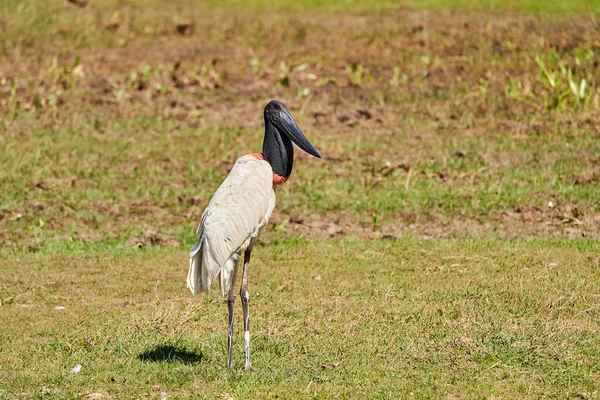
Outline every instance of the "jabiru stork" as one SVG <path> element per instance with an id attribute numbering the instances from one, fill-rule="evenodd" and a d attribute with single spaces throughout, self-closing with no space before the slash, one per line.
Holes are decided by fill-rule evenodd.
<path id="1" fill-rule="evenodd" d="M 265 134 L 261 153 L 254 153 L 242 156 L 235 163 L 230 173 L 215 193 L 203 213 L 197 230 L 198 240 L 189 253 L 190 261 L 187 284 L 192 293 L 208 292 L 211 286 L 220 275 L 221 296 L 227 296 L 228 312 L 228 348 L 227 369 L 232 367 L 233 322 L 236 278 L 240 256 L 244 254 L 244 260 L 240 293 L 243 311 L 245 354 L 244 370 L 251 369 L 250 352 L 249 298 L 248 283 L 250 256 L 260 231 L 267 224 L 275 205 L 275 188 L 287 181 L 291 174 L 293 165 L 294 143 L 301 149 L 315 157 L 321 158 L 319 152 L 314 148 L 301 131 L 285 104 L 276 100 L 268 102 L 264 110 Z"/>

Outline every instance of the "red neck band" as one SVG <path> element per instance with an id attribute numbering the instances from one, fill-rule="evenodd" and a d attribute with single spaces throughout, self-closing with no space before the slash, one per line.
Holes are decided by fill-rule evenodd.
<path id="1" fill-rule="evenodd" d="M 284 177 L 273 173 L 273 184 L 278 185 L 285 183 L 287 181 L 288 177 Z M 261 153 L 251 153 L 250 155 L 254 157 L 259 160 L 264 160 L 264 155 Z"/>

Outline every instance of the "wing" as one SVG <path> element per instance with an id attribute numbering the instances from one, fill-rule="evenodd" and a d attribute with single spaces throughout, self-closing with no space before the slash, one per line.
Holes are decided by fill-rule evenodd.
<path id="1" fill-rule="evenodd" d="M 201 291 L 208 291 L 218 275 L 226 265 L 227 270 L 231 269 L 240 252 L 244 250 L 253 236 L 257 236 L 261 227 L 266 225 L 275 205 L 275 194 L 273 188 L 273 172 L 269 163 L 249 155 L 237 160 L 231 172 L 215 193 L 203 214 L 198 228 L 199 240 L 190 253 L 190 270 L 188 276 L 188 287 L 195 293 Z M 221 277 L 228 280 L 230 271 L 224 271 Z M 222 282 L 222 292 L 224 292 L 227 282 Z"/>

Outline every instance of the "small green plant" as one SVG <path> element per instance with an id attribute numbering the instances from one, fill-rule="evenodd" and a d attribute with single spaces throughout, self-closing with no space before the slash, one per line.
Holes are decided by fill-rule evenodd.
<path id="1" fill-rule="evenodd" d="M 62 68 L 55 78 L 55 83 L 60 84 L 64 90 L 70 89 L 76 87 L 79 80 L 85 76 L 83 69 L 83 66 L 80 62 L 80 58 L 77 56 L 72 66 L 66 66 Z M 54 58 L 53 63 L 53 70 L 56 70 L 56 58 Z"/>
<path id="2" fill-rule="evenodd" d="M 263 77 L 266 73 L 266 69 L 265 64 L 261 60 L 256 57 L 255 57 L 251 60 L 250 61 L 250 65 L 255 74 L 256 74 L 260 77 Z"/>
<path id="3" fill-rule="evenodd" d="M 149 65 L 144 65 L 140 71 L 132 71 L 129 76 L 128 83 L 129 87 L 135 90 L 145 90 L 148 86 L 150 78 L 150 74 L 152 71 L 152 67 Z"/>
<path id="4" fill-rule="evenodd" d="M 346 68 L 347 73 L 349 80 L 351 84 L 357 86 L 361 86 L 368 83 L 372 83 L 373 79 L 369 72 L 369 70 L 361 64 L 354 63 Z"/>
<path id="5" fill-rule="evenodd" d="M 391 86 L 397 86 L 401 84 L 404 85 L 408 83 L 408 77 L 405 73 L 401 75 L 401 71 L 399 67 L 394 67 L 393 70 L 392 76 L 389 82 Z"/>
<path id="6" fill-rule="evenodd" d="M 290 83 L 290 75 L 295 72 L 299 72 L 303 71 L 309 67 L 309 64 L 305 62 L 298 65 L 294 67 L 288 66 L 284 60 L 280 64 L 280 69 L 278 77 L 280 83 L 284 86 L 289 87 Z"/>
<path id="7" fill-rule="evenodd" d="M 156 92 L 162 94 L 168 93 L 167 92 L 167 90 L 166 86 L 165 86 L 160 83 L 156 83 L 155 88 Z"/>
<path id="8" fill-rule="evenodd" d="M 535 60 L 542 76 L 542 81 L 545 87 L 545 96 L 542 96 L 544 106 L 548 109 L 555 109 L 568 104 L 577 109 L 587 107 L 593 97 L 588 95 L 588 84 L 585 78 L 581 77 L 575 76 L 574 69 L 566 64 L 563 60 L 559 60 L 557 64 L 557 69 L 550 68 L 544 60 L 540 56 L 536 56 Z M 576 64 L 580 63 L 579 58 L 576 58 Z M 551 59 L 550 61 L 556 61 Z"/>
<path id="9" fill-rule="evenodd" d="M 300 99 L 307 97 L 310 93 L 310 89 L 308 87 L 304 87 L 302 88 L 298 88 L 297 94 L 297 98 Z"/>
<path id="10" fill-rule="evenodd" d="M 216 59 L 213 59 L 210 64 L 206 64 L 202 65 L 199 69 L 195 69 L 189 72 L 187 78 L 184 78 L 184 84 L 193 85 L 197 86 L 203 89 L 214 89 L 222 85 L 224 78 L 221 77 L 215 68 L 217 61 Z"/>
<path id="11" fill-rule="evenodd" d="M 584 100 L 585 96 L 586 85 L 587 83 L 585 79 L 582 79 L 578 86 L 576 83 L 572 78 L 572 74 L 570 70 L 569 71 L 568 79 L 569 81 L 569 86 L 573 94 L 577 99 L 579 101 L 580 101 Z"/>
<path id="12" fill-rule="evenodd" d="M 291 68 L 287 65 L 285 61 L 281 61 L 280 65 L 279 80 L 280 84 L 286 87 L 289 87 L 289 75 L 291 71 Z"/>

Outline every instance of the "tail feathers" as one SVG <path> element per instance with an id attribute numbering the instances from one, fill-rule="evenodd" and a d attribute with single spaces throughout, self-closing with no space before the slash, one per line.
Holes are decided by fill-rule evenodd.
<path id="1" fill-rule="evenodd" d="M 203 243 L 203 237 L 200 237 L 197 242 L 191 250 L 190 249 L 189 257 L 192 258 L 198 253 Z"/>
<path id="2" fill-rule="evenodd" d="M 213 283 L 217 280 L 220 274 L 221 294 L 225 296 L 229 287 L 235 265 L 239 258 L 239 254 L 234 252 L 224 264 L 216 260 L 214 249 L 211 245 L 211 241 L 206 236 L 201 236 L 196 244 L 190 251 L 190 265 L 187 278 L 187 286 L 193 294 L 197 294 L 201 292 L 208 292 Z"/>
<path id="3" fill-rule="evenodd" d="M 191 291 L 194 295 L 199 293 L 204 290 L 204 291 L 208 291 L 208 285 L 203 285 L 202 278 L 202 263 L 203 253 L 202 249 L 204 240 L 203 241 L 203 237 L 200 237 L 195 245 L 190 252 L 190 265 L 188 273 L 187 282 L 187 286 Z"/>

